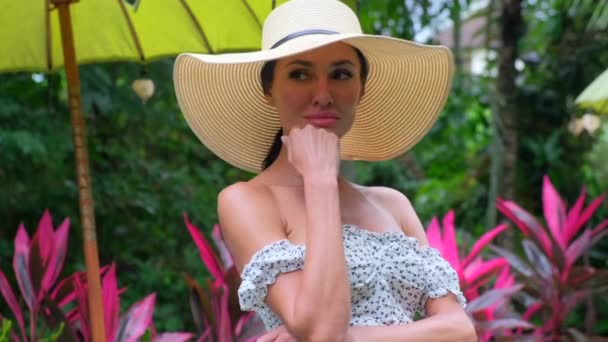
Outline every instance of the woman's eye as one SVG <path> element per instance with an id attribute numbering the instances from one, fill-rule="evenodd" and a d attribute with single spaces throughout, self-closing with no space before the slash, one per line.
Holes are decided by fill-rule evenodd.
<path id="1" fill-rule="evenodd" d="M 307 78 L 307 74 L 302 70 L 294 70 L 289 73 L 289 78 L 292 79 L 299 80 L 303 80 Z"/>
<path id="2" fill-rule="evenodd" d="M 339 80 L 343 80 L 352 78 L 353 76 L 352 72 L 348 70 L 336 70 L 334 73 L 333 78 Z"/>

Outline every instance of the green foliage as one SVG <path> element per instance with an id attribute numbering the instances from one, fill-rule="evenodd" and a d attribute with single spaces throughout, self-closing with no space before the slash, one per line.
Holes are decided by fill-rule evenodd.
<path id="1" fill-rule="evenodd" d="M 48 335 L 48 336 L 43 337 L 38 341 L 41 342 L 52 342 L 59 341 L 64 329 L 64 322 L 60 323 L 58 328 L 54 331 L 50 331 Z"/>
<path id="2" fill-rule="evenodd" d="M 12 321 L 8 320 L 9 319 L 6 319 L 2 320 L 2 325 L 0 329 L 0 342 L 7 342 L 9 341 L 9 337 L 12 330 Z"/>
<path id="3" fill-rule="evenodd" d="M 146 294 L 157 291 L 159 307 L 157 320 L 159 331 L 182 330 L 193 323 L 181 319 L 187 311 L 187 289 L 182 279 L 181 272 L 201 268 L 186 230 L 181 223 L 182 212 L 194 213 L 206 222 L 216 222 L 215 202 L 218 191 L 229 184 L 249 176 L 230 167 L 207 151 L 191 132 L 182 118 L 174 98 L 171 78 L 172 60 L 165 60 L 147 66 L 148 74 L 156 83 L 156 94 L 147 104 L 143 105 L 131 89 L 131 82 L 138 77 L 141 67 L 126 63 L 83 66 L 80 71 L 95 204 L 97 230 L 101 265 L 116 261 L 120 284 L 130 284 L 130 290 L 124 295 L 123 306 L 127 307 Z M 67 216 L 73 221 L 72 250 L 68 254 L 67 273 L 84 269 L 74 158 L 72 148 L 69 116 L 65 101 L 65 82 L 63 74 L 41 75 L 42 82 L 35 82 L 29 74 L 0 75 L 0 150 L 8 152 L 0 154 L 0 217 L 4 217 L 0 231 L 0 244 L 10 247 L 0 249 L 0 266 L 8 268 L 12 251 L 11 242 L 20 221 L 32 225 L 43 209 L 49 207 L 58 217 Z"/>
<path id="4" fill-rule="evenodd" d="M 572 135 L 565 129 L 569 120 L 584 113 L 573 105 L 574 98 L 608 65 L 608 1 L 589 1 L 554 0 L 550 1 L 530 1 L 524 11 L 527 31 L 521 43 L 521 54 L 526 66 L 521 74 L 519 91 L 520 111 L 520 158 L 532 162 L 520 163 L 518 191 L 523 202 L 532 209 L 540 203 L 530 195 L 528 189 L 540 187 L 543 173 L 548 173 L 559 188 L 563 190 L 570 198 L 576 195 L 580 182 L 572 182 L 571 179 L 582 179 L 585 184 L 596 183 L 595 179 L 607 170 L 605 166 L 598 166 L 595 174 L 584 172 L 585 156 L 597 139 L 586 134 L 576 137 Z M 606 188 L 591 192 L 592 195 L 597 195 Z"/>

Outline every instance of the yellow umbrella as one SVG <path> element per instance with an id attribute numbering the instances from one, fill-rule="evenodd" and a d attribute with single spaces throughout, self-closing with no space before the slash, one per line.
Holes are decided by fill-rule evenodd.
<path id="1" fill-rule="evenodd" d="M 576 99 L 575 101 L 580 107 L 590 109 L 599 114 L 608 114 L 608 68 L 590 84 L 585 89 Z"/>
<path id="2" fill-rule="evenodd" d="M 86 145 L 85 124 L 82 113 L 78 64 L 109 61 L 124 61 L 128 60 L 146 62 L 157 58 L 173 56 L 182 51 L 206 53 L 217 53 L 254 50 L 259 48 L 263 20 L 272 8 L 285 0 L 53 0 L 29 0 L 23 1 L 5 0 L 0 3 L 0 40 L 3 52 L 0 56 L 0 72 L 16 72 L 21 71 L 46 72 L 65 67 L 68 84 L 68 90 L 79 193 L 79 204 L 82 223 L 88 286 L 89 306 L 93 341 L 105 341 L 94 210 Z M 356 0 L 348 0 L 349 5 L 353 6 Z"/>

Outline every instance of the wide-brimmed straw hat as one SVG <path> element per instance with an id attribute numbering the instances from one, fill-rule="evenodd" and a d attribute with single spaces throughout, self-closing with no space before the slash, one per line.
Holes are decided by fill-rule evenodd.
<path id="1" fill-rule="evenodd" d="M 268 104 L 262 89 L 260 72 L 266 62 L 297 54 L 337 42 L 344 42 L 360 50 L 368 62 L 369 72 L 365 86 L 365 92 L 357 108 L 352 128 L 341 140 L 341 159 L 376 161 L 394 158 L 414 146 L 431 128 L 443 106 L 449 93 L 453 72 L 452 54 L 447 47 L 424 45 L 391 37 L 363 34 L 357 16 L 349 7 L 337 0 L 291 0 L 278 7 L 269 14 L 263 26 L 262 49 L 256 52 L 214 55 L 185 53 L 178 56 L 174 69 L 174 82 L 179 105 L 188 124 L 204 145 L 221 158 L 239 168 L 258 173 L 280 127 L 277 110 Z"/>

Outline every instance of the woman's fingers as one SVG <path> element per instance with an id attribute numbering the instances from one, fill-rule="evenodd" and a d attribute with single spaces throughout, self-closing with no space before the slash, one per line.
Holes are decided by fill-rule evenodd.
<path id="1" fill-rule="evenodd" d="M 330 175 L 337 174 L 339 166 L 339 159 L 340 155 L 339 148 L 339 138 L 335 133 L 309 125 L 302 128 L 295 128 L 290 131 L 288 136 L 283 136 L 283 141 L 286 145 L 289 161 L 302 176 L 306 176 L 312 173 L 318 173 L 322 175 Z"/>

